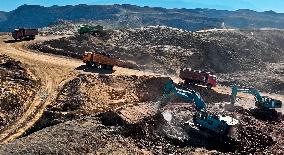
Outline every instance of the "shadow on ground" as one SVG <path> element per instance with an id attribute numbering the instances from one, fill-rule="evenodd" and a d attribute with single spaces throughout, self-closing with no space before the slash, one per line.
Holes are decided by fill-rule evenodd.
<path id="1" fill-rule="evenodd" d="M 4 43 L 13 43 L 20 42 L 20 40 L 8 40 L 4 41 Z"/>
<path id="2" fill-rule="evenodd" d="M 108 70 L 99 68 L 91 67 L 87 67 L 86 65 L 82 65 L 78 67 L 74 70 L 80 70 L 86 72 L 94 73 L 105 74 L 111 74 L 115 72 L 115 70 Z"/>

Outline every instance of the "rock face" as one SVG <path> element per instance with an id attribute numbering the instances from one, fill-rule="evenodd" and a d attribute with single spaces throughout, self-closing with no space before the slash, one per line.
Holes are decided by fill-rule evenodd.
<path id="1" fill-rule="evenodd" d="M 34 5 L 23 5 L 12 11 L 8 12 L 0 12 L 0 31 L 9 31 L 20 26 L 38 28 L 47 26 L 57 20 L 69 20 L 74 22 L 83 21 L 89 22 L 90 21 L 94 21 L 110 28 L 132 28 L 151 25 L 163 25 L 180 28 L 192 31 L 203 29 L 218 28 L 224 27 L 245 29 L 260 28 L 284 28 L 283 14 L 272 12 L 257 12 L 250 10 L 244 10 L 230 11 L 210 9 L 168 9 L 156 7 L 141 7 L 133 5 L 126 5 L 92 5 L 60 6 L 45 7 Z"/>
<path id="2" fill-rule="evenodd" d="M 81 58 L 85 51 L 93 51 L 108 52 L 124 60 L 129 60 L 136 63 L 142 70 L 149 70 L 171 75 L 178 75 L 180 67 L 189 67 L 214 72 L 220 77 L 219 82 L 224 85 L 228 85 L 235 83 L 247 87 L 254 87 L 263 91 L 283 93 L 283 86 L 284 81 L 283 76 L 279 76 L 283 71 L 284 49 L 282 42 L 284 39 L 284 31 L 278 30 L 257 30 L 253 31 L 245 30 L 213 30 L 194 32 L 190 32 L 179 29 L 161 26 L 149 26 L 135 29 L 108 30 L 105 36 L 91 36 L 87 35 L 79 36 L 73 36 L 56 40 L 52 40 L 32 45 L 29 47 L 42 52 L 53 53 L 77 58 Z"/>
<path id="3" fill-rule="evenodd" d="M 0 110 L 1 108 L 0 115 L 0 130 L 2 130 L 19 117 L 21 116 L 27 106 L 28 102 L 26 101 L 32 101 L 35 94 L 39 87 L 39 83 L 38 79 L 33 78 L 31 73 L 26 66 L 15 60 L 4 55 L 0 55 Z"/>

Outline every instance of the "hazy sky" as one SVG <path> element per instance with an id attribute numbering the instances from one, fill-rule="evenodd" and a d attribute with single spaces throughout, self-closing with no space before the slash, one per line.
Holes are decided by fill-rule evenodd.
<path id="1" fill-rule="evenodd" d="M 207 8 L 222 9 L 229 10 L 246 9 L 250 9 L 258 11 L 263 11 L 272 10 L 278 12 L 284 13 L 284 0 L 1 0 L 0 7 L 0 11 L 9 11 L 13 10 L 19 6 L 23 4 L 33 4 L 46 6 L 59 5 L 64 5 L 87 4 L 133 4 L 141 6 L 152 6 L 170 8 Z"/>

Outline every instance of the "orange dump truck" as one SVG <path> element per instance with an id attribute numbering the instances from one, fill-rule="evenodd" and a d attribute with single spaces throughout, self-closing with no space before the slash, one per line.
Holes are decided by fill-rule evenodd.
<path id="1" fill-rule="evenodd" d="M 96 52 L 85 52 L 84 56 L 83 57 L 83 62 L 87 64 L 85 65 L 88 67 L 100 68 L 102 69 L 113 70 L 113 67 L 116 66 L 127 68 L 138 68 L 138 67 L 135 63 L 129 62 L 124 61 L 119 59 L 120 58 L 115 58 L 115 57 L 109 54 Z"/>

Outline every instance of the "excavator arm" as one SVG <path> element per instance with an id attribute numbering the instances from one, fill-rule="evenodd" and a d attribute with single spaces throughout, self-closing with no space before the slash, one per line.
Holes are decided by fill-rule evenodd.
<path id="1" fill-rule="evenodd" d="M 257 101 L 261 101 L 262 99 L 262 97 L 259 92 L 255 89 L 249 88 L 251 89 L 242 89 L 238 88 L 235 84 L 232 88 L 231 99 L 231 103 L 234 104 L 236 99 L 237 93 L 239 92 L 251 94 L 255 96 L 255 100 Z"/>
<path id="2" fill-rule="evenodd" d="M 171 79 L 165 86 L 163 94 L 164 102 L 167 102 L 170 98 L 171 96 L 169 95 L 173 94 L 178 96 L 181 97 L 187 101 L 194 101 L 196 109 L 199 110 L 205 110 L 207 106 L 206 104 L 201 97 L 200 94 L 192 90 L 186 90 L 180 89 L 175 86 L 173 81 Z"/>
<path id="3" fill-rule="evenodd" d="M 163 98 L 166 104 L 171 97 L 171 94 L 181 97 L 187 101 L 194 101 L 195 107 L 197 110 L 193 117 L 193 123 L 198 127 L 205 128 L 211 131 L 209 134 L 211 134 L 215 133 L 214 135 L 218 134 L 219 135 L 225 135 L 227 136 L 232 126 L 238 123 L 238 121 L 228 116 L 227 117 L 223 117 L 207 113 L 206 109 L 207 105 L 206 104 L 198 93 L 192 90 L 186 90 L 180 89 L 175 86 L 173 81 L 172 80 L 167 83 L 166 83 L 163 94 Z"/>
<path id="4" fill-rule="evenodd" d="M 238 91 L 239 92 L 251 94 L 255 96 L 255 102 L 257 107 L 262 108 L 281 108 L 282 104 L 283 103 L 279 100 L 276 100 L 266 96 L 261 96 L 258 90 L 252 88 L 248 89 L 239 89 L 235 84 L 232 88 L 231 99 L 231 104 L 234 105 Z"/>

